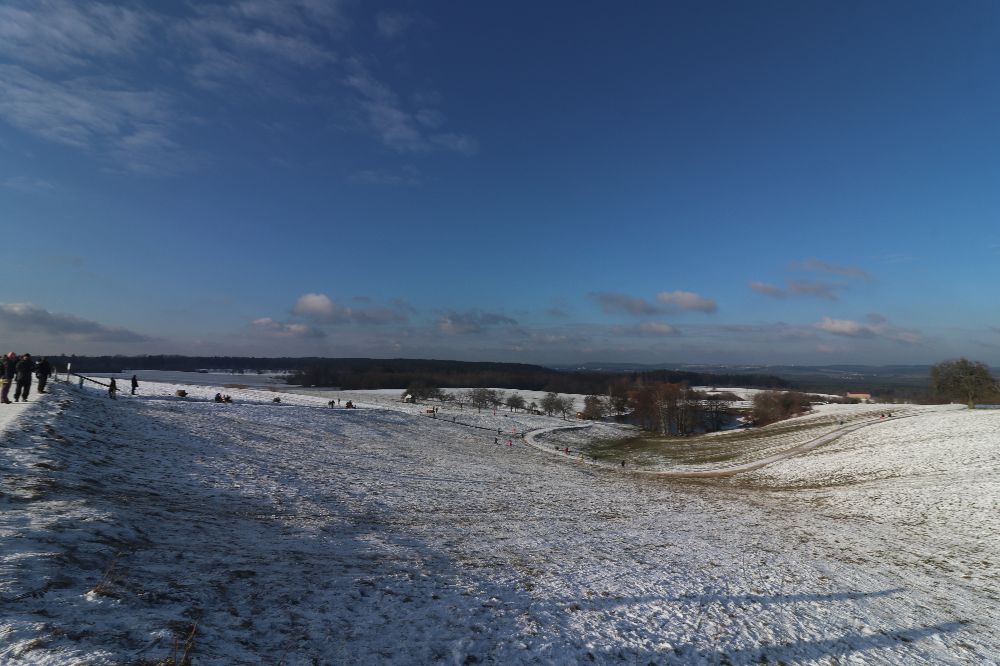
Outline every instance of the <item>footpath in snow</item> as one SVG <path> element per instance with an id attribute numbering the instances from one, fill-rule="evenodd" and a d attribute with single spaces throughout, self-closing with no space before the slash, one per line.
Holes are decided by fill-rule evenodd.
<path id="1" fill-rule="evenodd" d="M 830 515 L 807 463 L 826 446 L 728 481 L 681 482 L 640 477 L 576 463 L 518 442 L 494 444 L 493 429 L 513 433 L 560 425 L 557 419 L 469 413 L 483 429 L 373 405 L 354 410 L 328 408 L 327 397 L 231 389 L 235 404 L 215 404 L 213 387 L 187 387 L 188 399 L 176 398 L 174 384 L 143 384 L 142 395 L 111 401 L 100 391 L 63 386 L 21 409 L 0 436 L 0 663 L 156 663 L 188 654 L 193 664 L 474 663 L 772 663 L 997 664 L 999 620 L 994 588 L 965 584 L 945 555 L 939 567 L 912 568 L 900 561 L 875 557 L 869 543 L 884 547 L 877 523 L 866 536 Z M 829 445 L 854 468 L 864 428 Z M 996 477 L 985 470 L 979 490 L 996 496 Z M 835 487 L 842 509 L 852 505 L 850 485 Z M 992 422 L 963 423 L 963 427 L 990 432 Z M 978 572 L 995 583 L 996 568 Z M 871 481 L 892 481 L 888 471 Z"/>

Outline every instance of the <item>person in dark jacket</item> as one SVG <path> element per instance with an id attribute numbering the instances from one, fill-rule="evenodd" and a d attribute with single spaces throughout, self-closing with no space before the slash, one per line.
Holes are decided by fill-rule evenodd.
<path id="1" fill-rule="evenodd" d="M 113 376 L 110 380 L 110 384 L 108 389 L 109 397 L 112 399 L 116 399 L 116 394 L 118 390 L 116 380 Z"/>
<path id="2" fill-rule="evenodd" d="M 52 366 L 44 356 L 36 366 L 35 373 L 38 380 L 38 385 L 37 387 L 38 393 L 46 393 L 45 388 L 48 378 L 52 373 Z"/>
<path id="3" fill-rule="evenodd" d="M 17 363 L 15 367 L 15 379 L 16 383 L 15 394 L 15 402 L 22 401 L 27 402 L 31 386 L 33 373 L 35 369 L 35 364 L 30 355 L 25 353 Z"/>
<path id="4" fill-rule="evenodd" d="M 136 394 L 136 391 L 139 385 L 137 378 L 137 375 L 134 374 L 131 379 L 131 394 L 134 395 Z"/>
<path id="5" fill-rule="evenodd" d="M 11 404 L 9 397 L 10 387 L 14 380 L 17 358 L 15 352 L 9 352 L 0 362 L 0 383 L 2 383 L 2 389 L 0 389 L 0 403 L 5 404 Z"/>

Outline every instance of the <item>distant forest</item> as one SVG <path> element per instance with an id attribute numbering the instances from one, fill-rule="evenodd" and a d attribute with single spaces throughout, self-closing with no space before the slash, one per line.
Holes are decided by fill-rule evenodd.
<path id="1" fill-rule="evenodd" d="M 762 374 L 722 374 L 669 370 L 654 370 L 627 372 L 563 371 L 530 364 L 411 359 L 327 358 L 309 357 L 258 358 L 254 357 L 200 357 L 157 355 L 153 356 L 53 356 L 48 359 L 62 371 L 70 361 L 75 372 L 120 372 L 126 370 L 196 371 L 206 369 L 218 370 L 289 371 L 289 384 L 354 389 L 403 388 L 417 381 L 443 388 L 476 388 L 487 387 L 585 394 L 605 394 L 611 382 L 624 379 L 631 385 L 666 382 L 694 385 L 790 389 L 791 383 L 774 375 Z"/>

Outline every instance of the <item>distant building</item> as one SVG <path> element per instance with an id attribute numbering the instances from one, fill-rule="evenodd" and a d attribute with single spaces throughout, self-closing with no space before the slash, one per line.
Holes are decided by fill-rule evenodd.
<path id="1" fill-rule="evenodd" d="M 846 393 L 846 397 L 850 399 L 856 399 L 860 400 L 864 402 L 871 402 L 871 393 L 851 392 Z"/>

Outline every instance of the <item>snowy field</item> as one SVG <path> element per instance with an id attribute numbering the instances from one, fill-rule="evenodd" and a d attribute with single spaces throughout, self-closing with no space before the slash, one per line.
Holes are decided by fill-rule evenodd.
<path id="1" fill-rule="evenodd" d="M 591 465 L 553 449 L 565 441 L 581 447 L 617 432 L 613 426 L 550 432 L 537 449 L 511 434 L 574 425 L 556 418 L 452 409 L 430 419 L 422 405 L 401 405 L 398 392 L 353 393 L 361 409 L 328 408 L 329 395 L 231 389 L 234 405 L 212 403 L 216 388 L 187 386 L 188 398 L 175 398 L 176 385 L 144 383 L 140 395 L 111 401 L 100 391 L 59 385 L 43 399 L 0 409 L 0 663 L 166 664 L 189 657 L 192 664 L 655 663 L 1000 664 L 1000 618 L 997 573 L 1000 413 L 912 408 L 907 418 L 875 423 L 807 453 L 734 478 L 685 481 L 652 478 L 630 460 L 628 469 Z M 759 455 L 850 420 L 873 418 L 860 404 L 806 417 L 803 429 L 760 431 L 767 444 L 756 448 L 749 438 L 724 444 Z M 661 458 L 650 470 L 710 464 Z"/>

